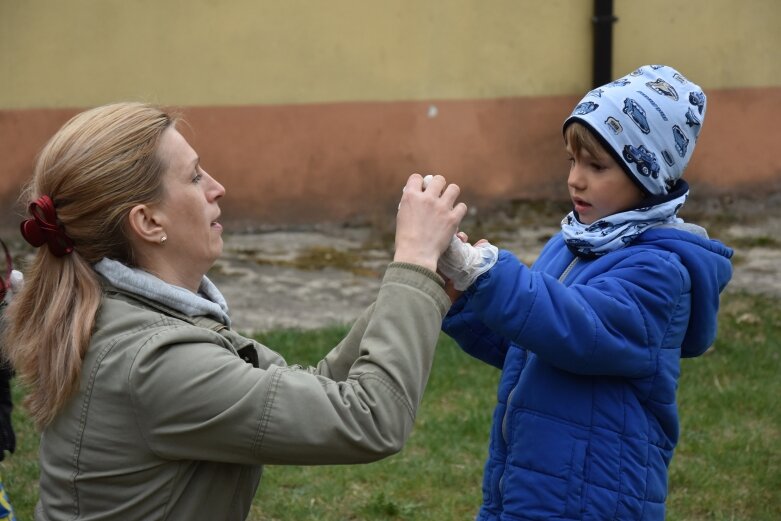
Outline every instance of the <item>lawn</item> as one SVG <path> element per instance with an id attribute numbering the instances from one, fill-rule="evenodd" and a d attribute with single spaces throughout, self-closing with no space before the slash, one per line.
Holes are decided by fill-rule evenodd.
<path id="1" fill-rule="evenodd" d="M 719 337 L 713 349 L 701 358 L 683 361 L 679 397 L 681 440 L 670 470 L 668 520 L 781 520 L 781 308 L 777 299 L 728 293 L 723 299 Z M 343 520 L 471 520 L 480 501 L 480 484 L 498 372 L 464 355 L 450 339 L 442 335 L 435 364 L 414 431 L 404 451 L 379 463 L 359 466 L 295 467 L 268 466 L 249 519 L 257 521 L 300 519 Z M 31 519 L 36 495 L 38 436 L 18 407 L 14 417 L 19 442 L 17 452 L 2 463 L 3 477 L 20 521 Z M 259 340 L 279 351 L 291 362 L 311 364 L 342 337 L 345 327 L 311 331 L 274 331 L 260 336 Z M 14 389 L 17 404 L 21 399 L 21 389 Z"/>

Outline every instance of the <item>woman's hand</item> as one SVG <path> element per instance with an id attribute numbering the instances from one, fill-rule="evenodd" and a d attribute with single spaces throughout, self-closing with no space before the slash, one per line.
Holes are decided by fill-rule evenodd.
<path id="1" fill-rule="evenodd" d="M 445 291 L 451 301 L 451 303 L 455 303 L 460 297 L 464 292 L 455 289 L 453 280 L 451 279 L 444 273 L 441 270 L 438 265 L 437 273 L 445 280 Z M 458 231 L 455 235 L 460 241 L 464 243 L 468 243 L 468 238 L 467 234 L 462 231 Z"/>
<path id="2" fill-rule="evenodd" d="M 435 272 L 439 258 L 450 242 L 467 210 L 465 203 L 455 203 L 461 191 L 456 184 L 448 184 L 443 176 L 435 175 L 426 188 L 423 187 L 423 178 L 418 174 L 411 174 L 404 188 L 397 217 L 394 261 L 411 263 L 423 266 Z"/>

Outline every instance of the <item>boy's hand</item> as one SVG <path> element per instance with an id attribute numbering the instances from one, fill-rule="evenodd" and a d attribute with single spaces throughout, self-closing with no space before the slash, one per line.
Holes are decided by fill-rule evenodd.
<path id="1" fill-rule="evenodd" d="M 482 273 L 487 271 L 495 264 L 498 257 L 498 249 L 492 245 L 487 240 L 482 239 L 473 246 L 468 244 L 468 237 L 464 232 L 459 232 L 452 237 L 448 248 L 442 255 L 438 263 L 438 270 L 448 282 L 445 288 L 453 303 Z M 433 175 L 426 175 L 423 180 L 424 189 L 433 179 Z"/>
<path id="2" fill-rule="evenodd" d="M 444 289 L 449 298 L 450 298 L 451 304 L 456 302 L 464 292 L 455 289 L 452 280 L 448 278 L 440 271 L 438 271 L 445 281 L 445 285 Z"/>
<path id="3" fill-rule="evenodd" d="M 472 285 L 477 278 L 491 268 L 498 259 L 498 248 L 492 245 L 486 240 L 480 240 L 474 246 L 468 243 L 466 234 L 460 233 L 453 236 L 447 249 L 439 259 L 438 270 L 448 279 L 452 281 L 453 289 L 462 292 Z"/>

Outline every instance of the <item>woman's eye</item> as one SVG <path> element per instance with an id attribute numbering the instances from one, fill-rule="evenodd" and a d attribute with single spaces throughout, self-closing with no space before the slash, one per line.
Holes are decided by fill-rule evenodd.
<path id="1" fill-rule="evenodd" d="M 192 180 L 193 183 L 198 183 L 202 178 L 203 177 L 202 174 L 199 167 L 198 167 L 194 173 Z"/>

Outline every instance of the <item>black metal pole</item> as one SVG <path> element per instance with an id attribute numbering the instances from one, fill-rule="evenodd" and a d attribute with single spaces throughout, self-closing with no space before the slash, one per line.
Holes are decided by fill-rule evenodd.
<path id="1" fill-rule="evenodd" d="M 592 21 L 594 25 L 593 56 L 593 75 L 592 79 L 593 87 L 597 87 L 612 81 L 612 33 L 613 25 L 618 19 L 613 12 L 613 0 L 594 0 L 594 14 Z"/>

